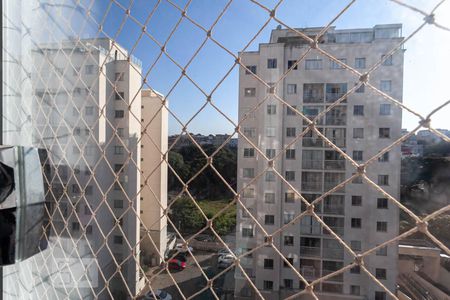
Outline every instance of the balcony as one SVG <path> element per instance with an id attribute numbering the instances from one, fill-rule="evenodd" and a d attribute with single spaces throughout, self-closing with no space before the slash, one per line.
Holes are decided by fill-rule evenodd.
<path id="1" fill-rule="evenodd" d="M 344 210 L 345 212 L 344 206 L 343 204 L 339 205 L 340 204 L 324 204 L 323 209 L 323 213 L 326 214 L 344 215 Z"/>
<path id="2" fill-rule="evenodd" d="M 329 226 L 332 231 L 336 234 L 340 236 L 344 236 L 344 227 L 334 226 Z M 323 234 L 326 235 L 331 235 L 331 234 L 328 230 L 324 228 L 324 230 Z"/>
<path id="3" fill-rule="evenodd" d="M 323 147 L 323 142 L 321 138 L 315 137 L 316 138 L 310 137 L 303 137 L 302 139 L 302 143 L 303 147 Z"/>
<path id="4" fill-rule="evenodd" d="M 328 281 L 343 282 L 343 277 L 344 277 L 342 273 L 341 274 L 334 276 L 326 280 Z M 340 269 L 338 269 L 334 270 L 324 269 L 322 271 L 322 276 L 327 276 L 325 275 L 331 274 Z"/>
<path id="5" fill-rule="evenodd" d="M 339 248 L 323 248 L 323 258 L 332 259 L 338 259 L 343 260 L 344 258 L 344 251 L 343 247 Z"/>
<path id="6" fill-rule="evenodd" d="M 302 160 L 302 168 L 305 169 L 310 169 L 319 170 L 323 168 L 323 161 L 321 160 Z"/>
<path id="7" fill-rule="evenodd" d="M 321 191 L 322 189 L 322 183 L 319 181 L 303 181 L 302 184 L 302 190 L 305 191 Z"/>
<path id="8" fill-rule="evenodd" d="M 321 248 L 319 247 L 315 247 L 301 246 L 300 249 L 300 255 L 303 257 L 320 257 L 321 255 Z"/>
<path id="9" fill-rule="evenodd" d="M 345 170 L 345 160 L 343 159 L 341 160 L 325 160 L 324 162 L 324 166 L 325 170 Z"/>
<path id="10" fill-rule="evenodd" d="M 306 280 L 311 281 L 312 281 L 319 278 L 320 276 L 320 269 L 316 268 L 315 268 L 312 266 L 301 266 L 300 269 L 300 271 L 302 275 Z"/>
<path id="11" fill-rule="evenodd" d="M 321 235 L 321 225 L 312 225 L 306 226 L 301 224 L 300 227 L 300 233 L 303 235 Z"/>

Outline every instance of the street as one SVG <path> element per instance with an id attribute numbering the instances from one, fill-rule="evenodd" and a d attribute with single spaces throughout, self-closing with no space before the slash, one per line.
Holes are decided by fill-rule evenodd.
<path id="1" fill-rule="evenodd" d="M 206 285 L 206 280 L 202 275 L 198 267 L 194 262 L 191 256 L 188 256 L 187 265 L 185 269 L 181 271 L 171 271 L 171 273 L 185 297 L 188 297 L 196 293 Z M 193 253 L 206 275 L 211 278 L 221 271 L 221 270 L 217 268 L 217 256 L 215 253 L 200 251 L 194 251 Z M 227 294 L 232 295 L 234 291 L 234 269 L 231 269 L 213 282 L 213 287 L 217 295 L 222 299 L 226 299 Z M 167 272 L 165 271 L 161 273 L 151 282 L 152 288 L 164 290 L 172 295 L 173 299 L 183 299 L 173 281 Z M 199 300 L 204 299 L 213 299 L 214 297 L 209 289 L 204 291 L 193 299 Z M 147 274 L 148 277 L 157 272 L 158 268 L 152 268 Z M 146 292 L 149 290 L 147 286 L 144 290 Z"/>

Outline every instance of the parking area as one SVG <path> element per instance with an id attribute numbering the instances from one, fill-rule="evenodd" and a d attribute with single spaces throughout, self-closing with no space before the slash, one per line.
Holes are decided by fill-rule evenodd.
<path id="1" fill-rule="evenodd" d="M 191 256 L 188 256 L 185 269 L 181 271 L 171 271 L 171 273 L 186 298 L 196 293 L 204 287 L 205 287 L 206 282 L 198 267 Z M 231 299 L 234 291 L 234 269 L 231 269 L 221 277 L 214 281 L 214 290 L 221 299 Z M 202 268 L 210 279 L 222 270 L 217 268 L 217 254 L 215 253 L 203 251 L 194 251 L 194 255 Z M 164 290 L 172 295 L 173 299 L 183 299 L 177 288 L 167 272 L 163 271 L 160 275 L 158 275 L 152 283 L 152 287 L 156 289 L 160 289 Z M 194 298 L 199 300 L 204 299 L 214 299 L 214 298 L 210 291 L 205 291 Z M 148 277 L 157 272 L 158 268 L 156 267 L 147 272 Z M 148 291 L 148 288 L 145 288 L 144 293 Z"/>

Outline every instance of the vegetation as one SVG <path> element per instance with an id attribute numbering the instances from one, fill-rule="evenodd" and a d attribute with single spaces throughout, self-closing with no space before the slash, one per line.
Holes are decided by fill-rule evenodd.
<path id="1" fill-rule="evenodd" d="M 169 216 L 178 229 L 184 233 L 195 233 L 202 229 L 206 226 L 206 220 L 190 198 L 182 197 L 175 201 L 171 208 L 171 212 Z M 236 224 L 236 205 L 233 205 L 223 212 L 219 217 L 215 219 L 213 224 L 215 229 L 219 235 L 224 235 L 233 231 Z M 197 202 L 208 219 L 212 218 L 216 214 L 228 204 L 230 200 L 216 200 L 212 201 L 208 200 L 202 200 Z"/>
<path id="2" fill-rule="evenodd" d="M 207 159 L 195 145 L 182 147 L 181 149 L 169 152 L 169 163 L 176 173 L 169 169 L 168 180 L 168 184 L 169 192 L 176 193 L 181 191 L 183 184 L 180 180 L 186 182 L 195 176 L 207 163 Z M 224 182 L 209 165 L 194 179 L 188 184 L 189 192 L 197 199 L 208 199 L 212 200 L 221 199 L 232 198 L 233 194 Z M 213 156 L 213 166 L 228 184 L 234 189 L 236 188 L 237 162 L 237 149 L 233 148 L 224 147 Z M 208 157 L 218 149 L 212 145 L 204 145 L 202 147 Z"/>

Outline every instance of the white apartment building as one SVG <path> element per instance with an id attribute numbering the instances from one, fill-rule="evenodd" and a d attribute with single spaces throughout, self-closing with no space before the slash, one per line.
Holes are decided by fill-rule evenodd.
<path id="1" fill-rule="evenodd" d="M 250 182 L 269 165 L 267 160 L 240 135 L 238 143 L 238 190 L 246 187 L 240 199 L 269 234 L 286 224 L 305 209 L 293 192 L 292 187 L 310 202 L 357 172 L 353 166 L 315 134 L 310 132 L 291 145 L 292 141 L 307 127 L 299 115 L 275 98 L 271 93 L 275 93 L 299 111 L 310 117 L 316 116 L 358 83 L 358 77 L 314 49 L 308 53 L 309 44 L 293 32 L 279 27 L 271 32 L 270 43 L 259 44 L 259 50 L 240 53 L 243 63 L 251 72 L 241 68 L 239 75 L 239 120 L 249 116 L 241 125 L 242 133 L 270 159 L 283 152 L 273 163 L 273 168 L 285 177 L 291 187 L 281 181 L 271 168 L 255 181 Z M 358 90 L 320 119 L 316 125 L 326 137 L 361 164 L 401 136 L 401 109 L 377 94 L 366 86 L 361 86 Z M 359 254 L 399 234 L 399 209 L 381 194 L 360 180 L 355 180 L 327 197 L 314 210 L 330 228 Z M 350 264 L 355 260 L 312 216 L 306 216 L 273 236 L 273 243 L 297 270 L 310 282 Z M 319 42 L 321 48 L 348 65 L 363 73 L 402 41 L 400 24 L 377 25 L 372 28 L 337 30 L 332 26 Z M 258 248 L 250 257 L 241 260 L 241 264 L 266 299 L 282 299 L 303 289 L 304 285 L 298 277 L 271 247 Z M 328 279 L 314 287 L 320 299 L 357 299 L 384 300 L 389 296 L 361 270 L 355 268 Z M 366 175 L 391 195 L 398 199 L 400 188 L 400 147 L 396 147 L 366 168 Z M 403 49 L 386 59 L 370 76 L 369 82 L 401 102 L 403 81 Z M 364 259 L 365 267 L 394 293 L 396 286 L 398 247 L 393 244 L 379 250 Z M 245 252 L 264 243 L 265 235 L 238 205 L 236 246 Z M 240 273 L 236 272 L 236 299 L 256 298 L 253 290 Z M 316 36 L 322 28 L 304 28 L 299 30 L 311 37 Z M 284 77 L 284 75 L 304 54 L 305 58 Z M 253 73 L 274 88 L 268 88 L 255 78 Z M 249 112 L 267 96 L 266 100 L 253 112 Z M 299 299 L 310 299 L 308 294 Z"/>
<path id="2" fill-rule="evenodd" d="M 142 79 L 141 74 L 141 63 L 120 46 L 106 38 L 62 42 L 58 44 L 41 45 L 34 52 L 35 69 L 32 75 L 36 100 L 35 111 L 36 116 L 34 143 L 49 151 L 50 193 L 47 197 L 53 213 L 50 237 L 68 237 L 66 253 L 74 262 L 81 259 L 96 260 L 97 272 L 92 279 L 94 292 L 88 285 L 69 290 L 69 297 L 78 297 L 80 290 L 83 297 L 105 299 L 128 299 L 140 291 L 144 281 L 139 270 L 141 243 L 139 213 L 149 205 L 139 200 L 150 200 L 149 192 L 142 187 L 144 170 L 159 168 L 158 179 L 158 197 L 165 197 L 164 167 L 159 164 L 152 165 L 154 153 L 141 149 L 149 135 L 154 136 L 158 143 L 165 143 L 167 116 L 160 119 L 157 127 L 146 131 L 146 136 L 142 136 L 142 117 L 146 114 L 144 106 L 148 99 L 148 91 L 142 91 L 146 97 L 141 98 Z M 153 227 L 152 237 L 157 237 L 157 246 L 164 248 L 165 231 L 161 238 L 156 231 L 164 227 L 164 221 L 152 211 L 150 216 L 159 222 L 159 226 Z M 143 168 L 142 163 L 148 160 L 145 153 L 149 154 L 149 162 Z M 150 219 L 142 217 L 149 223 Z"/>

